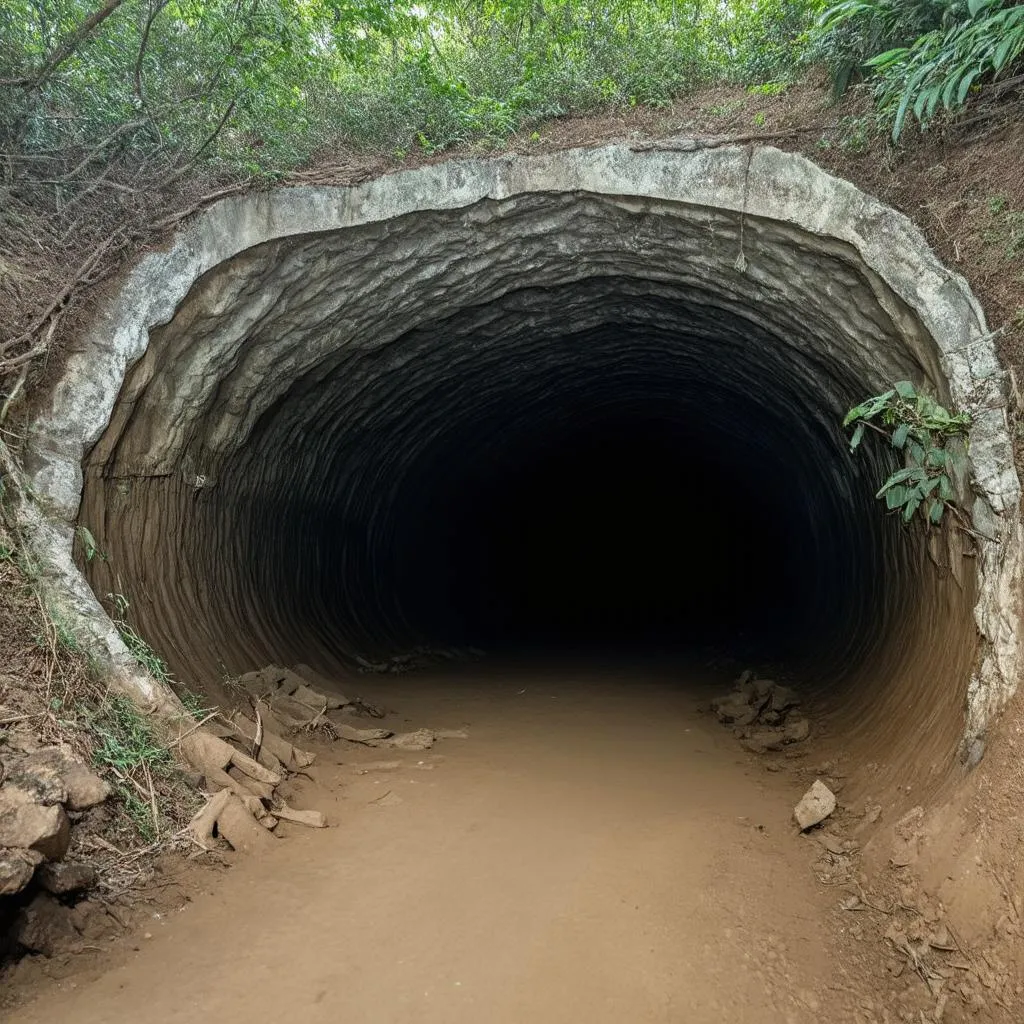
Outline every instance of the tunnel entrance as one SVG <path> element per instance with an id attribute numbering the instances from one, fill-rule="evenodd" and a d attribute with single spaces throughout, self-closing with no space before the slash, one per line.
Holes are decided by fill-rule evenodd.
<path id="1" fill-rule="evenodd" d="M 694 149 L 685 152 L 575 151 L 536 159 L 445 163 L 347 189 L 297 189 L 218 204 L 195 223 L 177 248 L 142 264 L 94 334 L 89 363 L 74 358 L 37 428 L 36 479 L 58 509 L 89 528 L 107 557 L 86 566 L 94 595 L 124 594 L 136 625 L 181 678 L 199 682 L 267 664 L 306 662 L 327 675 L 417 645 L 476 645 L 495 652 L 648 650 L 687 656 L 715 651 L 786 667 L 878 742 L 907 737 L 907 718 L 927 706 L 927 745 L 947 758 L 1005 696 L 1017 653 L 1004 582 L 1016 579 L 1018 491 L 1006 426 L 1004 385 L 978 305 L 902 218 L 799 158 L 768 149 Z M 851 457 L 840 421 L 849 405 L 903 378 L 974 415 L 975 519 L 994 542 L 974 552 L 898 524 L 873 497 L 896 457 L 878 443 Z M 124 652 L 106 631 L 112 658 L 124 666 Z"/>

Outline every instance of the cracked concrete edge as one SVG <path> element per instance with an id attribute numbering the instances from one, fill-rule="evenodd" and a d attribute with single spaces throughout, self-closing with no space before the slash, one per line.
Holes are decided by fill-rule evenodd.
<path id="1" fill-rule="evenodd" d="M 974 743 L 1016 688 L 1019 666 L 1018 633 L 1022 548 L 1020 493 L 1007 414 L 1008 382 L 980 306 L 963 277 L 944 267 L 911 220 L 801 156 L 772 148 L 709 145 L 693 140 L 671 140 L 661 149 L 648 145 L 641 150 L 616 145 L 539 155 L 459 160 L 388 174 L 356 186 L 303 186 L 231 197 L 212 205 L 180 229 L 167 249 L 144 256 L 94 320 L 49 396 L 49 403 L 31 426 L 25 462 L 30 487 L 46 511 L 29 530 L 37 558 L 51 569 L 53 598 L 64 602 L 100 644 L 101 656 L 120 677 L 127 672 L 124 645 L 71 558 L 73 529 L 82 491 L 81 461 L 108 423 L 127 370 L 144 354 L 151 328 L 167 323 L 196 280 L 216 265 L 253 246 L 291 235 L 335 231 L 423 210 L 459 209 L 480 201 L 533 193 L 583 192 L 649 198 L 724 209 L 794 224 L 810 233 L 843 241 L 856 249 L 867 266 L 915 313 L 933 341 L 953 404 L 974 416 L 971 442 L 976 522 L 998 539 L 981 545 L 976 619 L 984 651 L 968 689 L 966 744 Z M 145 699 L 153 699 L 152 680 L 127 681 Z M 905 316 L 879 290 L 879 298 L 898 324 Z"/>
<path id="2" fill-rule="evenodd" d="M 43 608 L 52 621 L 70 630 L 87 655 L 92 665 L 113 690 L 127 695 L 146 711 L 180 719 L 188 715 L 171 689 L 146 672 L 124 643 L 117 628 L 88 585 L 72 558 L 74 527 L 59 517 L 46 513 L 45 503 L 38 500 L 7 447 L 0 440 L 0 463 L 4 475 L 13 481 L 13 525 L 27 550 L 28 562 L 26 569 Z"/>

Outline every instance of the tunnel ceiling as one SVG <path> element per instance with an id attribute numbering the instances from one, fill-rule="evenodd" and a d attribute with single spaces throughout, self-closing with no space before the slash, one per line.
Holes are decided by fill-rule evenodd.
<path id="1" fill-rule="evenodd" d="M 58 524 L 39 528 L 67 592 L 123 667 L 124 653 L 71 564 L 59 522 L 87 524 L 107 556 L 88 567 L 95 594 L 125 593 L 141 630 L 184 677 L 204 679 L 270 662 L 318 661 L 326 668 L 424 643 L 536 644 L 621 639 L 727 648 L 798 666 L 810 677 L 869 691 L 873 722 L 910 700 L 956 708 L 953 732 L 977 735 L 1016 679 L 1017 484 L 1006 420 L 1005 383 L 979 308 L 962 280 L 940 266 L 910 222 L 799 157 L 772 150 L 692 147 L 635 152 L 621 147 L 435 165 L 350 188 L 295 188 L 224 201 L 195 219 L 167 251 L 146 257 L 96 323 L 35 425 L 31 468 Z M 839 422 L 850 403 L 906 377 L 974 415 L 975 522 L 988 541 L 951 576 L 948 551 L 887 517 L 872 495 L 895 462 L 881 446 L 851 458 Z"/>

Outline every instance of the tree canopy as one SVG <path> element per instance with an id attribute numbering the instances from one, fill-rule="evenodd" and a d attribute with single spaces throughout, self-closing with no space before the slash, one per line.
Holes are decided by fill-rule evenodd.
<path id="1" fill-rule="evenodd" d="M 73 147 L 89 163 L 129 149 L 153 157 L 221 159 L 249 173 L 271 172 L 303 161 L 319 147 L 338 141 L 376 149 L 442 148 L 477 137 L 503 137 L 536 119 L 610 105 L 665 104 L 686 91 L 708 82 L 783 83 L 798 77 L 811 62 L 828 65 L 839 93 L 858 75 L 873 80 L 880 106 L 897 133 L 911 114 L 923 122 L 966 101 L 980 83 L 1018 69 L 1024 46 L 1024 5 L 1012 0 L 846 0 L 831 6 L 820 0 L 422 0 L 16 0 L 0 0 L 0 129 L 9 151 L 42 154 Z"/>

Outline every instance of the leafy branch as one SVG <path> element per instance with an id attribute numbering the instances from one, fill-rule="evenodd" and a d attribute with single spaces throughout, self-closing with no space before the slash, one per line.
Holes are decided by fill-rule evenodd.
<path id="1" fill-rule="evenodd" d="M 940 525 L 946 511 L 951 510 L 962 527 L 966 528 L 966 514 L 958 505 L 958 495 L 964 492 L 968 475 L 967 442 L 971 421 L 969 413 L 952 413 L 926 394 L 920 393 L 910 381 L 898 381 L 890 390 L 870 398 L 849 410 L 843 422 L 844 427 L 854 426 L 849 449 L 856 451 L 868 430 L 884 436 L 891 446 L 904 454 L 905 466 L 891 474 L 875 495 L 884 500 L 889 511 L 901 511 L 904 522 L 909 523 L 919 511 L 929 525 Z"/>

